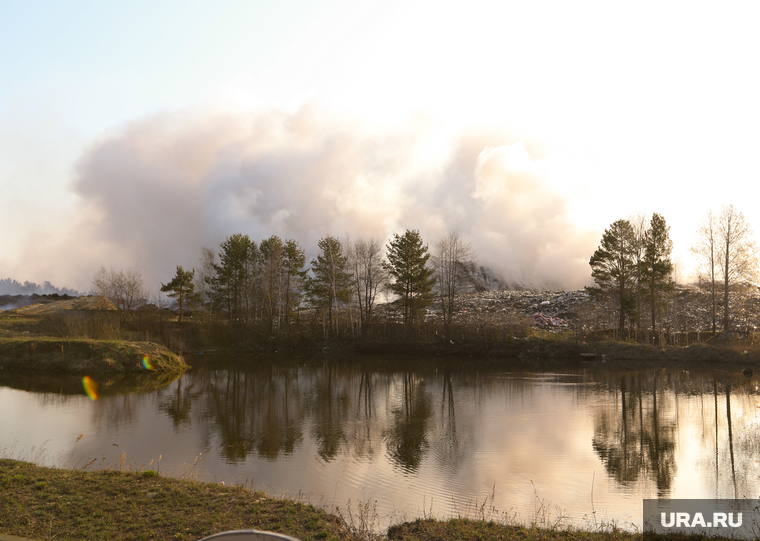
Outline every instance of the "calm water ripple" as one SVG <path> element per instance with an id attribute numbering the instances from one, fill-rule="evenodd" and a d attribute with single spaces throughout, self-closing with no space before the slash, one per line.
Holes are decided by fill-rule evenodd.
<path id="1" fill-rule="evenodd" d="M 757 497 L 760 493 L 760 400 L 756 378 L 744 378 L 740 372 L 687 372 L 678 368 L 630 373 L 592 365 L 539 373 L 505 370 L 503 365 L 429 359 L 399 361 L 361 358 L 353 362 L 268 360 L 264 362 L 218 362 L 210 367 L 194 369 L 171 381 L 152 378 L 100 378 L 100 397 L 94 402 L 85 395 L 78 378 L 5 373 L 0 376 L 0 454 L 56 466 L 80 467 L 96 458 L 93 467 L 157 468 L 163 473 L 228 483 L 246 483 L 275 494 L 306 495 L 316 504 L 345 506 L 347 502 L 376 501 L 383 525 L 432 512 L 439 516 L 486 514 L 495 519 L 503 513 L 528 521 L 546 510 L 552 518 L 564 514 L 580 525 L 594 518 L 618 521 L 621 525 L 640 525 L 642 498 Z"/>

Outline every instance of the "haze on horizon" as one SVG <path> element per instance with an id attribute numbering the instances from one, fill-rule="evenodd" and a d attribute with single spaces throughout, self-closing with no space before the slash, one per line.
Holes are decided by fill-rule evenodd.
<path id="1" fill-rule="evenodd" d="M 176 266 L 196 267 L 201 246 L 215 247 L 230 234 L 247 233 L 255 242 L 274 234 L 298 240 L 311 260 L 323 235 L 388 238 L 407 229 L 419 229 L 428 244 L 452 230 L 471 243 L 479 261 L 505 280 L 535 287 L 574 289 L 591 283 L 588 262 L 605 229 L 616 219 L 657 212 L 666 218 L 685 275 L 693 269 L 689 254 L 698 220 L 708 211 L 732 202 L 760 229 L 760 210 L 753 204 L 760 167 L 754 155 L 760 143 L 760 79 L 753 73 L 760 40 L 753 26 L 760 9 L 748 1 L 717 7 L 684 2 L 614 5 L 604 2 L 477 2 L 454 8 L 427 1 L 353 3 L 345 1 L 267 3 L 225 0 L 215 3 L 165 1 L 117 6 L 84 1 L 58 6 L 35 1 L 4 7 L 0 23 L 0 63 L 4 68 L 0 105 L 0 276 L 87 291 L 94 272 L 102 265 L 140 270 L 147 288 L 154 290 L 172 277 Z"/>

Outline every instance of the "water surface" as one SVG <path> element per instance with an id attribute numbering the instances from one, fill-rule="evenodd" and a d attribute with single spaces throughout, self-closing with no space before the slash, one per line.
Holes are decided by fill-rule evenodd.
<path id="1" fill-rule="evenodd" d="M 760 479 L 757 378 L 746 378 L 737 372 L 691 372 L 674 368 L 624 373 L 595 363 L 545 371 L 515 370 L 506 363 L 465 360 L 359 358 L 352 360 L 218 359 L 175 378 L 101 378 L 97 401 L 86 397 L 79 378 L 7 373 L 0 375 L 0 448 L 3 455 L 64 467 L 122 467 L 159 469 L 163 473 L 225 483 L 247 483 L 270 493 L 304 497 L 327 507 L 376 501 L 381 525 L 431 514 L 442 517 L 482 513 L 494 519 L 506 514 L 528 522 L 538 516 L 565 517 L 580 525 L 606 520 L 630 527 L 640 526 L 643 498 L 758 498 Z"/>

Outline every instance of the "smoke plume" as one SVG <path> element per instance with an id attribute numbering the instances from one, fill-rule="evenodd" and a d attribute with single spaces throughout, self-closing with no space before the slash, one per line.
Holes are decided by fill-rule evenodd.
<path id="1" fill-rule="evenodd" d="M 139 269 L 148 287 L 155 289 L 172 277 L 176 266 L 195 267 L 202 245 L 216 250 L 221 240 L 234 233 L 246 233 L 255 241 L 274 235 L 296 239 L 312 258 L 318 241 L 324 235 L 387 238 L 406 229 L 418 229 L 430 245 L 449 231 L 456 231 L 471 244 L 479 262 L 507 282 L 531 287 L 576 288 L 589 283 L 588 259 L 597 239 L 575 229 L 567 217 L 568 198 L 552 191 L 546 181 L 546 158 L 513 136 L 490 132 L 445 133 L 430 119 L 413 118 L 404 124 L 378 129 L 309 104 L 296 111 L 264 110 L 247 114 L 200 111 L 167 112 L 136 121 L 93 145 L 80 160 L 74 187 L 88 213 L 86 240 L 99 246 L 101 261 L 89 271 L 91 276 L 101 265 Z"/>

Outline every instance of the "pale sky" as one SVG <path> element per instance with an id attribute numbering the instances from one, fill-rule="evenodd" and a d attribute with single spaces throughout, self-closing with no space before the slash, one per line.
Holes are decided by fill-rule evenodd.
<path id="1" fill-rule="evenodd" d="M 687 265 L 698 219 L 728 202 L 742 211 L 756 230 L 760 225 L 756 185 L 760 175 L 760 78 L 758 68 L 760 5 L 753 2 L 549 2 L 477 1 L 457 4 L 428 1 L 256 1 L 0 2 L 0 276 L 86 290 L 99 265 L 137 268 L 154 290 L 172 277 L 176 265 L 196 266 L 201 245 L 214 247 L 230 233 L 248 233 L 255 241 L 272 234 L 296 238 L 313 258 L 317 239 L 327 234 L 386 238 L 407 228 L 420 229 L 427 243 L 455 228 L 475 248 L 479 259 L 509 280 L 576 288 L 591 282 L 588 260 L 608 225 L 631 214 L 660 212 L 671 227 L 675 258 Z"/>

